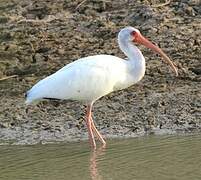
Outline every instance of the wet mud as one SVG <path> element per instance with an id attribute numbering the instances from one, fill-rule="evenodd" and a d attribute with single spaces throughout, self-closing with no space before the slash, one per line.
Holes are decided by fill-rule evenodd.
<path id="1" fill-rule="evenodd" d="M 201 128 L 201 61 L 200 57 L 201 47 L 201 4 L 199 0 L 176 1 L 150 0 L 132 1 L 122 0 L 118 1 L 76 0 L 39 1 L 1 0 L 0 5 L 0 124 L 0 144 L 27 144 L 44 143 L 56 141 L 77 141 L 88 138 L 84 120 L 84 112 L 85 106 L 78 102 L 68 101 L 47 101 L 27 108 L 24 103 L 24 93 L 39 80 L 54 72 L 70 62 L 82 57 L 98 54 L 109 54 L 121 57 L 125 57 L 118 47 L 116 38 L 119 30 L 126 26 L 132 26 L 138 28 L 141 33 L 163 49 L 176 64 L 179 69 L 179 76 L 175 77 L 167 65 L 162 62 L 160 57 L 144 47 L 139 46 L 146 59 L 146 74 L 142 81 L 125 90 L 112 93 L 96 102 L 94 106 L 94 119 L 99 130 L 107 137 L 132 137 L 150 134 L 164 134 L 200 132 Z"/>

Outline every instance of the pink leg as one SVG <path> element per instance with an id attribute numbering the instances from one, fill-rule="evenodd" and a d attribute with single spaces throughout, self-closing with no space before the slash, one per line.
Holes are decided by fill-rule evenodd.
<path id="1" fill-rule="evenodd" d="M 87 107 L 86 120 L 87 127 L 89 136 L 89 140 L 92 147 L 92 148 L 96 149 L 96 144 L 93 133 L 92 128 L 91 113 L 92 105 L 88 105 Z"/>
<path id="2" fill-rule="evenodd" d="M 94 122 L 93 121 L 92 116 L 91 118 L 91 122 L 92 128 L 97 137 L 105 147 L 106 143 L 102 136 L 95 126 Z"/>

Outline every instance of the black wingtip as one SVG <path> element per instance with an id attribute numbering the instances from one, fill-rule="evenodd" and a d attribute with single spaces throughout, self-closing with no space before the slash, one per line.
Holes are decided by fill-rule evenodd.
<path id="1" fill-rule="evenodd" d="M 41 99 L 49 100 L 53 100 L 58 101 L 56 100 L 60 100 L 62 99 L 52 98 L 48 98 L 45 97 Z"/>
<path id="2" fill-rule="evenodd" d="M 24 96 L 25 96 L 26 99 L 28 96 L 28 91 L 27 91 Z"/>

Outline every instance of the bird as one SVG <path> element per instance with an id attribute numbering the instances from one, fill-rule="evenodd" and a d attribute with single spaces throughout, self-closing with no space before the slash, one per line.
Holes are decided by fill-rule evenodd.
<path id="1" fill-rule="evenodd" d="M 120 30 L 117 38 L 119 47 L 123 53 L 127 56 L 127 59 L 123 59 L 112 55 L 102 54 L 84 57 L 68 64 L 59 70 L 36 83 L 30 90 L 25 93 L 26 98 L 25 102 L 27 105 L 47 99 L 72 100 L 77 100 L 86 105 L 85 121 L 88 132 L 88 137 L 90 144 L 93 149 L 96 149 L 96 143 L 95 136 L 104 147 L 106 145 L 106 141 L 96 127 L 92 117 L 92 108 L 95 101 L 104 96 L 114 91 L 125 89 L 140 81 L 145 74 L 145 59 L 141 52 L 135 44 L 141 44 L 157 53 L 161 56 L 163 61 L 167 64 L 169 64 L 174 73 L 178 76 L 178 70 L 176 65 L 160 48 L 144 37 L 138 29 L 128 26 Z"/>

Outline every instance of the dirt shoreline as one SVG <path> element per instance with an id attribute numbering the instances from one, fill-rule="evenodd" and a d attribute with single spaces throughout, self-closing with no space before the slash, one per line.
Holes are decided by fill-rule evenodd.
<path id="1" fill-rule="evenodd" d="M 24 101 L 24 93 L 40 79 L 54 72 L 69 63 L 81 57 L 98 54 L 108 54 L 125 57 L 118 47 L 116 38 L 118 31 L 125 26 L 132 26 L 137 28 L 147 37 L 162 48 L 179 67 L 179 77 L 174 77 L 167 65 L 163 64 L 159 56 L 144 48 L 140 47 L 146 59 L 146 74 L 143 80 L 137 84 L 125 90 L 112 93 L 96 102 L 94 108 L 94 119 L 98 128 L 107 137 L 135 137 L 149 134 L 196 133 L 201 131 L 201 61 L 200 57 L 201 47 L 201 3 L 197 0 L 193 0 L 180 2 L 156 0 L 148 1 L 126 1 L 122 0 L 117 2 L 111 1 L 87 1 L 82 4 L 82 0 L 58 0 L 54 2 L 46 1 L 30 1 L 9 0 L 0 2 L 0 78 L 9 78 L 0 80 L 0 144 L 31 144 L 61 141 L 79 141 L 87 138 L 87 133 L 83 117 L 84 113 L 84 106 L 77 102 L 67 101 L 55 102 L 43 102 L 36 106 L 31 106 L 27 113 Z"/>

